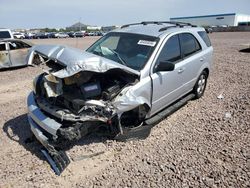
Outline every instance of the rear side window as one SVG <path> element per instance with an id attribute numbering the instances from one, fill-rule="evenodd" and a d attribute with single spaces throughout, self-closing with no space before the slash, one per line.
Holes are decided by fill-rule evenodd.
<path id="1" fill-rule="evenodd" d="M 192 34 L 188 33 L 182 33 L 184 34 L 180 34 L 180 37 L 182 49 L 184 57 L 188 56 L 201 50 L 201 47 L 198 41 L 197 40 Z"/>
<path id="2" fill-rule="evenodd" d="M 210 47 L 211 45 L 210 39 L 209 38 L 206 32 L 204 31 L 199 31 L 198 33 L 205 43 L 206 43 L 207 47 Z"/>
<path id="3" fill-rule="evenodd" d="M 178 35 L 176 35 L 171 37 L 170 37 L 163 47 L 158 59 L 158 62 L 164 62 L 166 61 L 171 62 L 175 62 L 181 59 L 181 55 L 179 41 Z"/>
<path id="4" fill-rule="evenodd" d="M 11 38 L 11 36 L 9 32 L 7 31 L 0 31 L 0 38 L 4 39 L 5 38 Z"/>
<path id="5" fill-rule="evenodd" d="M 29 48 L 30 46 L 24 43 L 17 41 L 11 41 L 13 42 L 9 42 L 10 51 L 11 50 L 15 50 L 25 48 Z"/>

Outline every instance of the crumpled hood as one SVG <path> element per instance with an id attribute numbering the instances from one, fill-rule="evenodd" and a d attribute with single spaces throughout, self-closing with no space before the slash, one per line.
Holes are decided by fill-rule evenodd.
<path id="1" fill-rule="evenodd" d="M 51 74 L 59 78 L 63 78 L 71 76 L 81 71 L 82 71 L 105 72 L 111 69 L 120 69 L 125 71 L 126 72 L 140 76 L 140 72 L 123 65 L 116 62 L 94 54 L 84 51 L 75 48 L 57 45 L 36 45 L 31 48 L 28 55 L 28 64 L 32 64 L 33 56 L 34 58 L 35 53 L 41 54 L 43 56 L 67 67 Z"/>

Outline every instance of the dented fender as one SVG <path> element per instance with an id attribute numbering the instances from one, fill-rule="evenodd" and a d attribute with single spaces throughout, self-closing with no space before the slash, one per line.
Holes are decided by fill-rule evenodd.
<path id="1" fill-rule="evenodd" d="M 131 110 L 141 105 L 147 104 L 146 105 L 150 108 L 151 108 L 151 104 L 150 101 L 152 93 L 151 86 L 151 80 L 148 76 L 148 78 L 143 79 L 135 85 L 129 86 L 123 89 L 120 93 L 112 102 L 113 106 L 117 109 L 117 113 L 120 114 L 127 111 Z"/>

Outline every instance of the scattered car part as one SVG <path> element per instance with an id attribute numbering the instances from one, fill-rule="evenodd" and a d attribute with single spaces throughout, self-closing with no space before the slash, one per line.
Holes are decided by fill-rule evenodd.
<path id="1" fill-rule="evenodd" d="M 82 155 L 78 157 L 76 157 L 72 160 L 75 161 L 79 161 L 85 159 L 91 158 L 105 153 L 106 152 L 102 151 L 100 152 L 99 152 L 87 155 Z"/>
<path id="2" fill-rule="evenodd" d="M 224 96 L 221 94 L 217 96 L 217 99 L 224 99 Z"/>
<path id="3" fill-rule="evenodd" d="M 56 175 L 60 175 L 65 168 L 67 167 L 70 162 L 70 160 L 64 151 L 55 151 L 52 153 L 53 152 L 49 152 L 45 149 L 42 149 L 41 151 L 48 161 L 54 171 Z"/>

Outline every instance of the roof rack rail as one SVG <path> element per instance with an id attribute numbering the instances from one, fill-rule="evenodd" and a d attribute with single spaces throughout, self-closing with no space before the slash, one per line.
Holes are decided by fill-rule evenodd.
<path id="1" fill-rule="evenodd" d="M 194 27 L 198 27 L 195 25 L 190 24 L 192 23 L 179 22 L 175 22 L 176 24 L 176 26 L 181 27 L 187 26 Z M 166 26 L 168 27 L 164 27 L 160 29 L 159 28 L 159 32 L 165 31 L 166 30 L 174 26 Z"/>
<path id="2" fill-rule="evenodd" d="M 143 22 L 128 24 L 121 26 L 121 28 L 124 28 L 135 25 L 142 25 L 155 24 L 160 25 L 165 23 L 168 24 L 173 24 L 173 25 L 181 27 L 186 26 L 197 27 L 196 25 L 192 25 L 191 23 L 180 22 L 170 21 L 143 21 Z"/>

